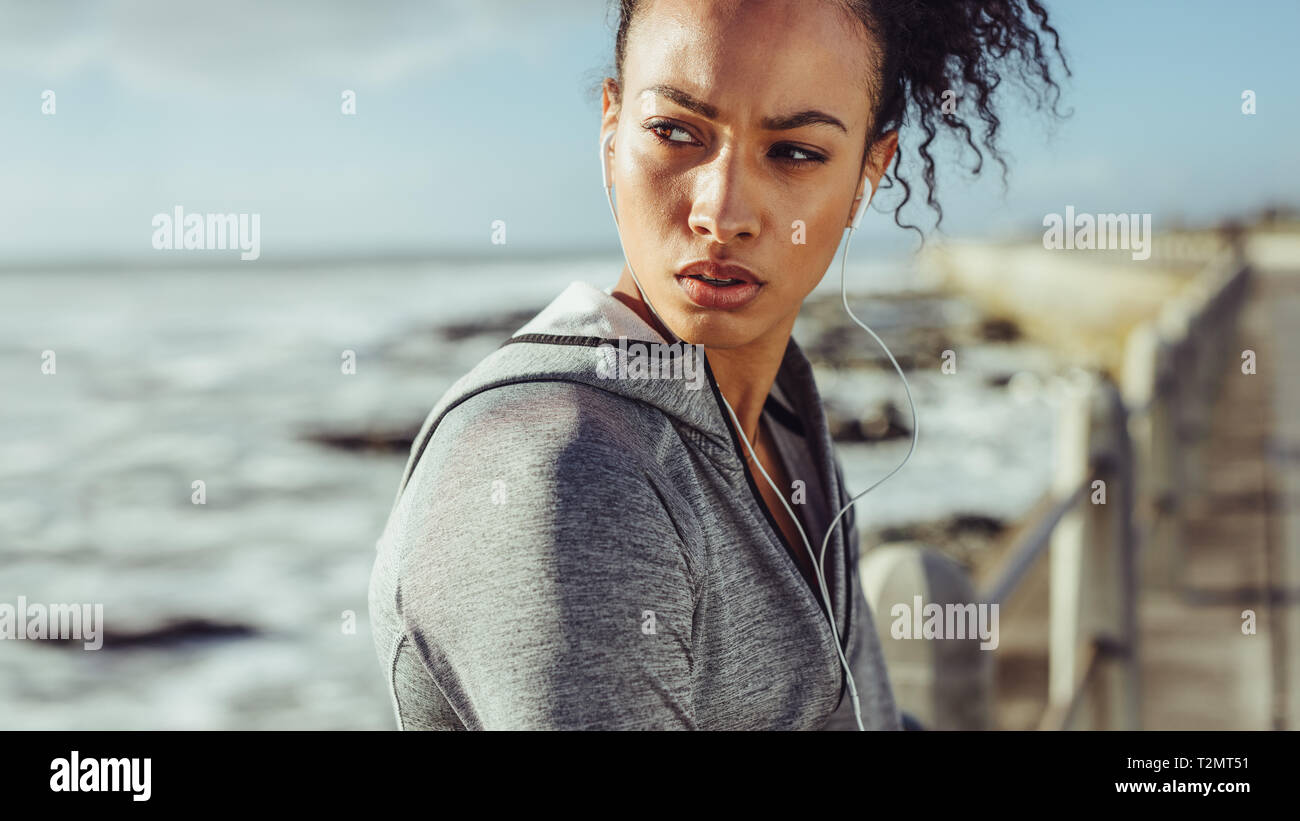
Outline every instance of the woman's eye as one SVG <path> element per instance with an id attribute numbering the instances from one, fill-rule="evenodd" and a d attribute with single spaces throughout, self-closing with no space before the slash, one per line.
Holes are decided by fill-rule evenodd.
<path id="1" fill-rule="evenodd" d="M 826 157 L 811 151 L 792 145 L 787 144 L 776 147 L 773 151 L 786 151 L 791 152 L 792 156 L 781 157 L 797 164 L 816 163 L 822 163 L 826 162 Z"/>
<path id="2" fill-rule="evenodd" d="M 682 143 L 689 144 L 689 134 L 685 129 L 670 123 L 655 121 L 644 126 L 646 130 L 651 132 L 663 142 Z M 679 132 L 688 138 L 686 141 L 673 139 L 669 136 L 665 137 L 663 132 L 667 132 L 670 136 L 673 132 Z"/>
<path id="3" fill-rule="evenodd" d="M 695 144 L 687 130 L 674 124 L 662 121 L 654 121 L 642 126 L 646 130 L 651 132 L 660 143 L 670 144 L 674 147 L 678 147 Z M 781 144 L 773 149 L 775 158 L 789 164 L 796 165 L 806 165 L 812 163 L 822 164 L 828 160 L 825 156 L 797 146 L 788 144 Z M 672 138 L 673 133 L 679 133 L 685 136 L 685 140 Z M 783 157 L 780 152 L 788 152 Z"/>

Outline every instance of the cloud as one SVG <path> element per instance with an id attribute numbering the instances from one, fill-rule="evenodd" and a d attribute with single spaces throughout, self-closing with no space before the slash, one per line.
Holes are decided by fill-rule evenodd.
<path id="1" fill-rule="evenodd" d="M 103 72 L 130 90 L 161 93 L 217 90 L 245 94 L 272 91 L 306 81 L 331 81 L 346 85 L 387 86 L 417 75 L 445 70 L 460 58 L 499 51 L 530 52 L 539 42 L 541 25 L 604 18 L 608 5 L 602 0 L 370 0 L 354 3 L 324 3 L 295 0 L 273 3 L 240 0 L 181 4 L 159 0 L 118 0 L 111 2 L 32 3 L 21 0 L 0 0 L 0 69 L 45 77 L 52 82 L 88 72 Z"/>

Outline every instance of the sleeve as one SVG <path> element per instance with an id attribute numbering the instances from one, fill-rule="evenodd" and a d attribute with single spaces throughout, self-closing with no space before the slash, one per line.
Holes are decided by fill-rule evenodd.
<path id="1" fill-rule="evenodd" d="M 685 544 L 668 509 L 664 488 L 644 469 L 624 431 L 610 426 L 607 415 L 549 414 L 497 398 L 488 411 L 472 414 L 472 425 L 438 432 L 441 445 L 431 445 L 412 488 L 423 510 L 401 570 L 403 623 L 437 686 L 469 729 L 541 730 L 696 729 L 692 697 L 692 633 L 696 595 Z"/>

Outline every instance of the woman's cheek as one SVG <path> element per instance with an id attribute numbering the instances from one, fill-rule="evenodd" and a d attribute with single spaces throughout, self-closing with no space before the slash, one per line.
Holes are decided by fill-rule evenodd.
<path id="1" fill-rule="evenodd" d="M 677 209 L 675 207 L 676 200 L 671 182 L 662 175 L 645 175 L 637 178 L 639 182 L 634 194 L 636 213 L 633 222 L 639 227 L 645 227 L 649 235 L 647 239 L 658 242 L 672 234 L 672 222 Z"/>
<path id="2" fill-rule="evenodd" d="M 777 237 L 781 240 L 781 270 L 785 272 L 790 294 L 801 299 L 815 287 L 824 273 L 821 261 L 833 255 L 840 238 L 837 228 L 838 222 L 833 211 L 823 206 L 816 212 L 802 211 L 809 216 L 805 218 L 792 218 L 786 221 L 787 229 Z"/>

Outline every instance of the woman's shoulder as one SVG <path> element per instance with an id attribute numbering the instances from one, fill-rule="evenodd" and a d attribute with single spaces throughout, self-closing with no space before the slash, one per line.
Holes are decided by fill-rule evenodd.
<path id="1" fill-rule="evenodd" d="M 536 456 L 555 455 L 574 448 L 613 449 L 625 454 L 644 451 L 646 443 L 656 435 L 656 429 L 669 426 L 663 414 L 645 404 L 591 385 L 573 381 L 539 379 L 492 386 L 464 398 L 440 419 L 431 439 L 439 442 L 440 450 L 509 452 Z"/>
<path id="2" fill-rule="evenodd" d="M 615 505 L 619 497 L 651 496 L 657 488 L 670 487 L 671 467 L 655 461 L 665 437 L 675 435 L 666 417 L 655 408 L 590 385 L 562 380 L 531 380 L 494 386 L 466 397 L 436 420 L 422 447 L 415 443 L 416 462 L 410 469 L 408 491 L 423 501 L 419 506 L 447 504 L 455 508 L 457 496 L 490 487 L 501 494 L 510 488 L 512 499 L 555 510 L 567 505 L 566 512 L 582 517 L 596 498 L 607 498 Z"/>
<path id="3" fill-rule="evenodd" d="M 564 381 L 527 381 L 497 386 L 471 395 L 442 416 L 413 470 L 391 523 L 396 541 L 411 548 L 441 553 L 458 545 L 475 544 L 478 550 L 518 557 L 520 550 L 580 556 L 591 550 L 606 551 L 649 538 L 660 550 L 683 539 L 674 522 L 685 515 L 662 466 L 655 463 L 651 442 L 671 426 L 658 410 L 589 385 Z"/>

